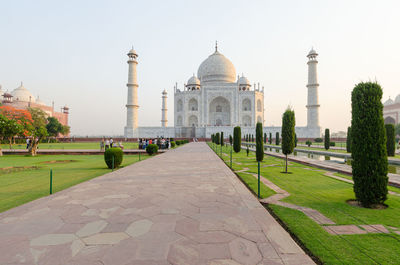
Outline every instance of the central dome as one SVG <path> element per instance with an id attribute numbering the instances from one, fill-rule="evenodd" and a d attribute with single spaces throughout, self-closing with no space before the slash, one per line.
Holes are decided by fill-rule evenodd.
<path id="1" fill-rule="evenodd" d="M 216 50 L 213 54 L 212 54 L 204 61 L 203 61 L 199 67 L 197 75 L 201 82 L 236 82 L 236 71 L 234 66 L 230 60 Z"/>

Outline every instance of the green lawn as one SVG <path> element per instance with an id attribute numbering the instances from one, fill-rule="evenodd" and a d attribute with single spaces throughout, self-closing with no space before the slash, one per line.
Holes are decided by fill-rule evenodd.
<path id="1" fill-rule="evenodd" d="M 284 160 L 266 155 L 261 168 L 261 174 L 272 182 L 292 194 L 283 201 L 316 209 L 339 225 L 350 224 L 360 225 L 365 224 L 384 224 L 390 231 L 392 226 L 400 229 L 400 197 L 389 195 L 386 203 L 389 207 L 384 210 L 376 210 L 354 207 L 347 204 L 346 200 L 355 198 L 352 185 L 329 177 L 324 175 L 324 170 L 290 162 L 289 169 L 292 174 L 281 173 L 284 168 Z M 394 233 L 384 234 L 342 235 L 330 235 L 319 225 L 306 216 L 302 212 L 273 205 L 268 205 L 274 212 L 304 244 L 311 252 L 326 264 L 398 264 L 400 249 L 400 235 Z M 254 152 L 250 152 L 249 157 L 246 156 L 246 152 L 243 150 L 238 154 L 233 153 L 233 169 L 237 171 L 249 167 L 249 172 L 257 173 L 257 165 Z M 223 149 L 229 156 L 222 156 L 229 166 L 230 159 L 229 154 L 230 147 Z"/>
<path id="2" fill-rule="evenodd" d="M 53 169 L 53 193 L 101 175 L 112 171 L 106 167 L 103 155 L 39 155 L 34 157 L 17 155 L 7 155 L 0 157 L 0 212 L 1 212 L 49 194 L 49 170 Z M 138 155 L 125 155 L 121 167 L 134 163 L 138 161 Z M 141 159 L 147 159 L 148 155 L 141 155 Z"/>
<path id="3" fill-rule="evenodd" d="M 39 149 L 94 149 L 92 150 L 100 149 L 100 142 L 75 142 L 71 143 L 40 143 L 39 145 Z M 138 143 L 134 142 L 123 142 L 124 149 L 137 149 L 138 147 Z M 16 144 L 11 146 L 14 149 L 24 149 L 26 148 L 26 144 Z M 9 149 L 9 145 L 7 144 L 2 144 L 1 147 L 3 149 Z"/>

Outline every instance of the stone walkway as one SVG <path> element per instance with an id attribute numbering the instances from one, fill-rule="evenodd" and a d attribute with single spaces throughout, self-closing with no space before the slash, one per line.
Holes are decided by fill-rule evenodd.
<path id="1" fill-rule="evenodd" d="M 61 264 L 78 265 L 181 264 L 199 264 L 226 265 L 249 264 L 315 264 L 311 260 L 229 169 L 205 143 L 191 143 L 157 156 L 83 183 L 0 214 L 0 264 L 27 264 L 54 265 Z"/>

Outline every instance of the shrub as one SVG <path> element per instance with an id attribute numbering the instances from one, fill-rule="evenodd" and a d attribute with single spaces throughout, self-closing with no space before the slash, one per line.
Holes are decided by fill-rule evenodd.
<path id="1" fill-rule="evenodd" d="M 287 172 L 287 155 L 293 152 L 295 143 L 295 115 L 294 111 L 289 108 L 284 112 L 282 119 L 282 152 L 286 157 L 286 174 Z"/>
<path id="2" fill-rule="evenodd" d="M 241 151 L 241 127 L 237 126 L 235 128 L 234 126 L 233 147 L 234 151 L 237 153 Z"/>
<path id="3" fill-rule="evenodd" d="M 331 146 L 335 146 L 335 142 L 330 142 L 329 145 Z"/>
<path id="4" fill-rule="evenodd" d="M 155 144 L 149 144 L 146 148 L 146 152 L 150 155 L 152 155 L 158 152 L 158 146 Z"/>
<path id="5" fill-rule="evenodd" d="M 263 132 L 262 123 L 260 122 L 258 122 L 256 126 L 256 158 L 258 162 L 259 162 L 263 161 L 264 153 L 263 136 Z"/>
<path id="6" fill-rule="evenodd" d="M 111 169 L 113 168 L 113 156 L 114 158 L 114 168 L 115 168 L 119 167 L 123 160 L 123 151 L 119 148 L 115 148 L 108 148 L 104 153 L 104 159 L 107 166 Z"/>
<path id="7" fill-rule="evenodd" d="M 385 127 L 386 131 L 386 135 L 387 141 L 386 140 L 387 155 L 390 156 L 394 156 L 395 154 L 395 145 L 396 147 L 395 138 L 395 128 L 393 124 L 386 124 Z"/>
<path id="8" fill-rule="evenodd" d="M 308 141 L 307 139 L 306 144 L 309 148 L 310 147 L 312 143 L 309 139 Z"/>
<path id="9" fill-rule="evenodd" d="M 318 143 L 322 143 L 323 141 L 323 139 L 321 138 L 316 138 L 315 137 L 314 142 Z"/>
<path id="10" fill-rule="evenodd" d="M 328 150 L 330 146 L 330 134 L 329 129 L 325 129 L 324 144 L 325 149 Z"/>
<path id="11" fill-rule="evenodd" d="M 176 145 L 177 144 L 173 141 L 171 141 L 171 146 L 173 149 Z"/>
<path id="12" fill-rule="evenodd" d="M 181 145 L 181 140 L 176 140 L 175 143 L 176 141 L 176 145 L 179 145 L 177 146 Z"/>
<path id="13" fill-rule="evenodd" d="M 346 150 L 349 154 L 351 151 L 351 128 L 349 125 L 347 132 L 346 146 Z"/>
<path id="14" fill-rule="evenodd" d="M 276 138 L 275 139 L 276 145 L 279 145 L 280 143 L 279 132 L 276 132 Z"/>
<path id="15" fill-rule="evenodd" d="M 351 96 L 352 104 L 351 138 L 352 164 L 352 172 L 354 183 L 353 188 L 357 199 L 365 208 L 377 203 L 382 203 L 387 199 L 388 167 L 386 144 L 386 136 L 383 117 L 382 90 L 379 84 L 370 82 L 356 84 Z"/>

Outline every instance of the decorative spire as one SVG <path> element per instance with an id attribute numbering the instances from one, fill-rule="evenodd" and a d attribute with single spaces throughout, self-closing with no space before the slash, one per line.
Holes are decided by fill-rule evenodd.
<path id="1" fill-rule="evenodd" d="M 215 47 L 215 52 L 218 52 L 218 44 L 216 40 Z"/>

